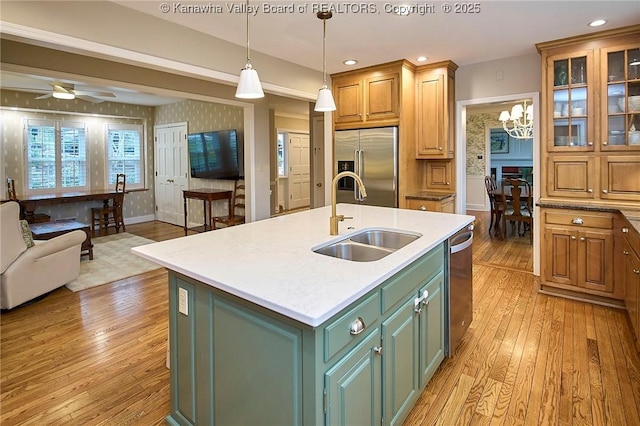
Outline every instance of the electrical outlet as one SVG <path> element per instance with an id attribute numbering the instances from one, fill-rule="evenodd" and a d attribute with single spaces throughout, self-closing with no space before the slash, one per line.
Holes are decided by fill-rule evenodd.
<path id="1" fill-rule="evenodd" d="M 187 316 L 189 315 L 188 310 L 188 291 L 185 289 L 180 287 L 179 290 L 179 299 L 178 304 L 179 312 Z"/>

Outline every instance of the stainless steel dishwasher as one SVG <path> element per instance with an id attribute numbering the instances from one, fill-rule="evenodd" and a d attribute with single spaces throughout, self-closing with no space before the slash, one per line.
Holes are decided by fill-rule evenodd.
<path id="1" fill-rule="evenodd" d="M 448 357 L 452 357 L 463 336 L 472 320 L 473 312 L 472 281 L 472 259 L 473 225 L 469 225 L 452 236 L 449 240 L 450 257 L 449 262 L 449 283 L 447 295 L 447 313 L 449 321 L 449 328 L 446 351 Z"/>

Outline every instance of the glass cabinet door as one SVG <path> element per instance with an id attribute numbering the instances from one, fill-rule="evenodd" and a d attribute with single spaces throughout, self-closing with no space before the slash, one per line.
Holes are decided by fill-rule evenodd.
<path id="1" fill-rule="evenodd" d="M 553 117 L 552 150 L 583 151 L 593 149 L 593 144 L 590 138 L 589 115 L 592 102 L 592 89 L 589 88 L 590 76 L 587 70 L 591 60 L 589 55 L 585 53 L 584 56 L 579 56 L 553 59 L 553 83 L 552 87 L 553 105 Z"/>
<path id="2" fill-rule="evenodd" d="M 607 51 L 603 54 L 603 75 L 606 80 L 606 106 L 603 105 L 603 119 L 602 144 L 604 150 L 624 150 L 635 149 L 640 150 L 640 48 L 635 47 L 623 50 Z"/>

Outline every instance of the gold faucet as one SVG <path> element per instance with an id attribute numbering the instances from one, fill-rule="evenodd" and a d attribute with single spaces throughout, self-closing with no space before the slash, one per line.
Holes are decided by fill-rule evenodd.
<path id="1" fill-rule="evenodd" d="M 359 187 L 360 192 L 363 198 L 367 196 L 365 187 L 363 182 L 359 176 L 353 172 L 349 171 L 344 171 L 337 174 L 333 179 L 332 183 L 331 210 L 332 214 L 330 218 L 330 235 L 338 235 L 338 221 L 344 221 L 344 219 L 352 219 L 352 217 L 346 217 L 343 215 L 336 215 L 336 197 L 337 183 L 341 178 L 349 176 L 355 180 Z"/>

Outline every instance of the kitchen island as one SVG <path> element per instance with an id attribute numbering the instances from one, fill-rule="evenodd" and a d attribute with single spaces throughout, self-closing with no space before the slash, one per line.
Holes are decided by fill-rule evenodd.
<path id="1" fill-rule="evenodd" d="M 171 411 L 166 421 L 171 424 L 352 424 L 356 418 L 358 423 L 395 424 L 401 422 L 444 357 L 447 239 L 474 220 L 469 216 L 345 204 L 339 204 L 337 213 L 354 217 L 341 222 L 339 236 L 329 236 L 330 207 L 326 207 L 135 248 L 133 252 L 170 269 L 169 294 L 171 373 Z M 422 234 L 417 240 L 379 260 L 371 262 L 355 262 L 315 253 L 311 250 L 367 228 L 381 228 Z"/>

